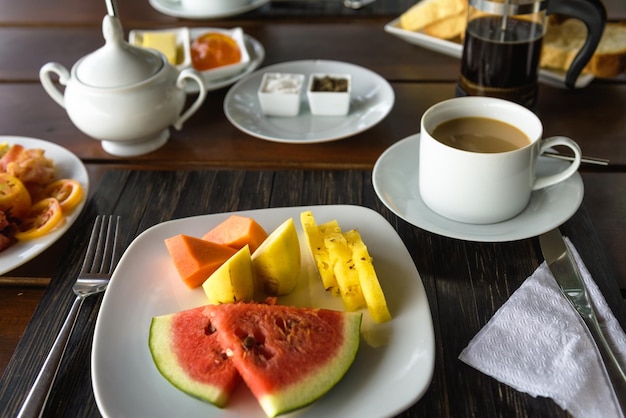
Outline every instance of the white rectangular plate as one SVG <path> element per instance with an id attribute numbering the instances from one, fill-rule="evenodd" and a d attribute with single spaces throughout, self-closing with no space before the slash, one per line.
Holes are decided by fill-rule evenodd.
<path id="1" fill-rule="evenodd" d="M 463 46 L 458 43 L 430 36 L 418 31 L 411 31 L 401 28 L 399 24 L 399 17 L 385 25 L 385 31 L 402 39 L 405 41 L 439 53 L 460 59 L 462 55 Z M 565 88 L 565 73 L 544 69 L 540 69 L 539 74 L 539 81 L 543 83 L 554 87 Z M 584 74 L 579 76 L 575 84 L 576 88 L 582 88 L 587 86 L 595 77 L 590 74 Z"/>
<path id="2" fill-rule="evenodd" d="M 431 315 L 423 285 L 409 252 L 391 225 L 377 212 L 360 206 L 333 205 L 266 209 L 238 212 L 242 215 L 252 217 L 270 232 L 289 217 L 294 218 L 299 232 L 303 264 L 300 283 L 292 294 L 278 301 L 282 304 L 342 309 L 340 300 L 325 293 L 316 273 L 300 227 L 300 212 L 311 209 L 318 224 L 337 219 L 343 230 L 358 228 L 371 254 L 393 318 L 385 324 L 374 324 L 365 312 L 363 318 L 363 338 L 355 362 L 341 381 L 326 395 L 308 407 L 289 415 L 301 418 L 331 416 L 344 417 L 383 417 L 392 416 L 406 409 L 422 396 L 430 384 L 434 366 L 434 336 Z M 148 417 L 201 416 L 206 418 L 223 417 L 266 417 L 245 385 L 241 385 L 223 410 L 184 394 L 165 380 L 154 366 L 148 346 L 148 334 L 152 317 L 175 312 L 207 304 L 202 288 L 191 290 L 185 286 L 175 270 L 163 241 L 167 238 L 182 233 L 199 237 L 228 217 L 230 212 L 173 220 L 155 226 L 142 233 L 128 248 L 120 261 L 104 297 L 96 325 L 92 355 L 92 376 L 95 398 L 101 413 L 106 417 L 139 416 Z M 371 346 L 365 338 L 386 342 L 378 347 Z"/>

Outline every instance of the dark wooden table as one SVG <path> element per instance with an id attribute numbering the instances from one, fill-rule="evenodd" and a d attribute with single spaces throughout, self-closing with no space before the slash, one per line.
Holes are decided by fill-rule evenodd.
<path id="1" fill-rule="evenodd" d="M 568 415 L 550 400 L 532 397 L 514 390 L 480 373 L 458 360 L 458 355 L 470 340 L 542 261 L 537 240 L 532 238 L 509 243 L 475 243 L 446 238 L 423 231 L 395 217 L 382 205 L 374 193 L 370 170 L 293 170 L 143 171 L 111 170 L 105 173 L 99 186 L 80 219 L 58 244 L 66 251 L 0 383 L 0 405 L 4 416 L 12 416 L 19 407 L 55 336 L 72 298 L 71 288 L 95 214 L 117 213 L 123 218 L 122 245 L 124 249 L 141 231 L 166 220 L 196 215 L 248 209 L 316 204 L 354 204 L 371 208 L 381 213 L 397 231 L 410 253 L 421 276 L 429 301 L 435 333 L 435 368 L 432 383 L 422 399 L 399 416 L 404 417 L 462 417 L 471 416 L 564 417 Z M 89 367 L 93 329 L 101 297 L 96 295 L 86 302 L 51 395 L 45 416 L 99 416 L 92 394 Z M 562 228 L 577 247 L 622 325 L 626 325 L 626 309 L 597 236 L 584 207 Z M 185 193 L 191 186 L 195 193 Z"/>
<path id="2" fill-rule="evenodd" d="M 88 210 L 66 236 L 34 260 L 0 277 L 0 370 L 4 370 L 0 410 L 14 408 L 55 335 L 69 297 L 70 278 L 81 255 L 77 244 L 86 240 L 86 228 L 96 212 L 112 207 L 99 205 L 119 169 L 164 170 L 209 170 L 206 175 L 241 176 L 248 170 L 273 179 L 288 179 L 305 169 L 316 180 L 310 193 L 294 190 L 295 195 L 283 196 L 251 201 L 240 197 L 221 198 L 198 210 L 218 211 L 293 204 L 354 203 L 378 209 L 394 224 L 409 247 L 426 284 L 435 323 L 439 330 L 436 378 L 427 396 L 415 407 L 426 416 L 467 416 L 453 390 L 474 394 L 469 385 L 480 384 L 488 388 L 486 397 L 501 396 L 489 409 L 507 417 L 512 410 L 522 416 L 541 416 L 546 401 L 531 400 L 452 361 L 467 340 L 459 341 L 444 326 L 455 315 L 450 311 L 440 318 L 437 286 L 445 284 L 435 273 L 442 259 L 430 259 L 418 245 L 440 245 L 446 251 L 479 251 L 492 258 L 527 248 L 525 254 L 532 254 L 505 289 L 489 289 L 464 337 L 472 336 L 536 266 L 540 258 L 533 240 L 502 244 L 476 244 L 434 236 L 409 225 L 389 214 L 375 197 L 370 185 L 363 185 L 363 195 L 354 195 L 351 175 L 365 183 L 378 156 L 392 144 L 419 130 L 419 117 L 430 105 L 453 96 L 459 64 L 457 60 L 407 43 L 383 31 L 384 26 L 412 4 L 413 0 L 380 0 L 361 10 L 347 10 L 339 0 L 283 0 L 271 2 L 250 13 L 221 20 L 186 20 L 163 15 L 152 8 L 146 0 L 118 0 L 118 11 L 126 32 L 134 28 L 197 27 L 239 27 L 263 44 L 266 54 L 263 66 L 301 59 L 329 59 L 353 63 L 373 70 L 389 81 L 396 95 L 396 104 L 386 119 L 371 129 L 341 141 L 299 146 L 269 142 L 248 136 L 229 123 L 223 113 L 222 104 L 228 88 L 212 91 L 198 113 L 159 150 L 137 158 L 117 158 L 104 152 L 99 143 L 74 128 L 65 111 L 49 98 L 39 83 L 38 71 L 46 62 L 57 61 L 69 68 L 79 59 L 102 45 L 101 21 L 105 13 L 104 1 L 63 0 L 56 2 L 25 1 L 0 3 L 0 123 L 2 134 L 35 137 L 60 144 L 79 156 L 88 168 L 93 186 Z M 583 206 L 566 228 L 574 235 L 606 284 L 605 291 L 620 310 L 619 291 L 611 280 L 626 290 L 626 199 L 623 191 L 626 187 L 626 76 L 611 80 L 594 80 L 588 88 L 572 91 L 541 85 L 538 112 L 543 121 L 546 135 L 568 135 L 579 142 L 585 155 L 610 158 L 609 167 L 581 167 L 585 190 Z M 67 365 L 66 378 L 89 384 L 85 364 L 98 301 L 84 318 L 85 340 L 73 343 L 83 347 L 82 363 Z M 64 411 L 60 393 L 70 387 L 76 403 L 66 411 L 95 410 L 94 404 L 84 404 L 84 394 L 64 381 L 55 391 L 53 410 Z M 135 213 L 128 217 L 128 241 L 157 218 Z M 626 20 L 626 3 L 618 0 L 605 0 L 610 20 Z M 46 344 L 33 346 L 33 334 L 46 327 Z M 176 206 L 164 220 L 190 209 Z M 466 382 L 457 382 L 460 369 L 472 377 Z M 29 366 L 23 361 L 25 354 L 41 359 Z M 17 378 L 16 389 L 7 395 L 6 384 Z M 14 359 L 8 363 L 19 341 Z M 96 187 L 102 177 L 103 187 Z M 246 191 L 256 196 L 257 190 Z"/>

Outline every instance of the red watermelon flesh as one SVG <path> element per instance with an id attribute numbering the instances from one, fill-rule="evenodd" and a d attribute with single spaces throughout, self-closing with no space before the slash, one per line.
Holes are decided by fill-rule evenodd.
<path id="1" fill-rule="evenodd" d="M 361 313 L 332 311 L 323 309 L 299 308 L 275 305 L 235 303 L 223 305 L 209 312 L 212 322 L 219 331 L 217 337 L 235 365 L 241 376 L 268 416 L 273 417 L 310 404 L 331 389 L 345 374 L 353 362 L 357 352 L 360 340 Z"/>
<path id="2" fill-rule="evenodd" d="M 189 394 L 212 403 L 219 407 L 224 407 L 241 380 L 237 371 L 232 362 L 226 354 L 217 338 L 218 333 L 213 326 L 208 312 L 218 307 L 211 305 L 153 318 L 150 329 L 149 346 L 154 361 L 161 374 L 176 387 Z"/>

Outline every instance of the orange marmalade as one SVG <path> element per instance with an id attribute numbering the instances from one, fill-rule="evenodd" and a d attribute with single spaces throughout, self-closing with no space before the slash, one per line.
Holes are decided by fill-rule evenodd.
<path id="1" fill-rule="evenodd" d="M 237 63 L 241 61 L 241 52 L 235 40 L 229 36 L 219 33 L 213 32 L 209 32 L 200 36 L 193 41 L 191 45 L 191 54 L 192 64 L 195 69 L 201 71 L 209 70 L 223 66 Z"/>

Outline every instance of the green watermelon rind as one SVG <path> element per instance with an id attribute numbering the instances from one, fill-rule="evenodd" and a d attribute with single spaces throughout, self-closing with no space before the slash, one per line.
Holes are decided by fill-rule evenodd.
<path id="1" fill-rule="evenodd" d="M 154 363 L 159 371 L 173 386 L 186 393 L 201 400 L 206 401 L 220 408 L 224 408 L 228 402 L 229 398 L 229 393 L 225 392 L 219 386 L 199 382 L 192 380 L 188 377 L 187 372 L 181 367 L 176 355 L 170 343 L 172 322 L 176 314 L 153 317 L 151 323 L 149 337 L 149 347 Z"/>
<path id="2" fill-rule="evenodd" d="M 303 379 L 284 388 L 280 388 L 278 393 L 263 395 L 257 399 L 268 418 L 272 418 L 307 406 L 315 402 L 332 389 L 345 375 L 355 360 L 360 343 L 360 329 L 362 317 L 362 312 L 344 312 L 344 342 L 336 354 L 326 364 L 322 365 L 316 373 L 308 375 Z"/>

